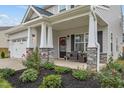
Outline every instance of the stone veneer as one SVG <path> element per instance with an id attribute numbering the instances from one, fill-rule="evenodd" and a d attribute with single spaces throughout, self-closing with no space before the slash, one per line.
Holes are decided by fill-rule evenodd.
<path id="1" fill-rule="evenodd" d="M 26 48 L 26 54 L 31 53 L 32 53 L 33 49 L 34 48 Z"/>
<path id="2" fill-rule="evenodd" d="M 40 50 L 42 61 L 49 61 L 47 60 L 51 61 L 53 58 L 52 54 L 53 55 L 52 49 L 48 49 L 44 48 L 43 50 L 43 48 L 41 49 Z"/>
<path id="3" fill-rule="evenodd" d="M 107 53 L 100 53 L 100 63 L 107 63 Z"/>
<path id="4" fill-rule="evenodd" d="M 97 59 L 97 48 L 93 47 L 92 48 L 88 48 L 87 51 L 87 69 L 90 70 L 95 69 L 96 71 Z"/>

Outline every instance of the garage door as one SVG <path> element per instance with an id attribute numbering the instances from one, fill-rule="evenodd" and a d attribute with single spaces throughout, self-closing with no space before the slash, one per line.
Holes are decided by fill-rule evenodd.
<path id="1" fill-rule="evenodd" d="M 27 40 L 26 38 L 20 38 L 22 39 L 18 39 L 12 40 L 11 48 L 10 55 L 10 56 L 14 58 L 22 58 L 23 54 L 26 54 L 26 50 Z"/>

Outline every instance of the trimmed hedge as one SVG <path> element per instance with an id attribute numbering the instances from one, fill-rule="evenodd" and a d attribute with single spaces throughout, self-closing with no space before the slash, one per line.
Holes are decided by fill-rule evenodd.
<path id="1" fill-rule="evenodd" d="M 84 70 L 73 70 L 72 75 L 74 78 L 81 80 L 86 80 L 89 76 L 89 75 L 88 71 Z"/>
<path id="2" fill-rule="evenodd" d="M 31 82 L 35 81 L 38 77 L 38 71 L 34 69 L 28 69 L 26 70 L 25 70 L 19 78 L 22 82 Z"/>
<path id="3" fill-rule="evenodd" d="M 41 83 L 40 88 L 59 88 L 63 85 L 60 84 L 62 84 L 62 80 L 60 75 L 49 75 L 43 78 L 43 82 Z"/>
<path id="4" fill-rule="evenodd" d="M 0 73 L 1 77 L 6 78 L 7 78 L 15 74 L 15 70 L 13 69 L 7 68 L 3 68 L 5 69 L 0 69 Z"/>

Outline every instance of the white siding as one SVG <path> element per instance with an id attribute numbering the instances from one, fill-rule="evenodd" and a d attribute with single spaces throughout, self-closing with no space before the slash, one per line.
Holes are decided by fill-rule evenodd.
<path id="1" fill-rule="evenodd" d="M 52 12 L 50 13 L 57 14 L 58 12 L 58 5 L 56 5 L 52 7 L 47 9 L 47 11 Z"/>
<path id="2" fill-rule="evenodd" d="M 109 7 L 111 8 L 108 10 L 99 9 L 96 11 L 99 16 L 107 22 L 108 26 L 108 33 L 109 31 L 108 36 L 108 48 L 107 46 L 108 51 L 108 55 L 112 54 L 111 53 L 111 47 L 110 43 L 111 37 L 110 33 L 112 32 L 113 34 L 113 58 L 116 59 L 117 59 L 119 54 L 122 50 L 118 49 L 117 51 L 116 49 L 116 45 L 117 41 L 116 43 L 116 37 L 118 37 L 118 46 L 119 48 L 122 42 L 122 28 L 120 24 L 121 24 L 122 19 L 120 18 L 122 17 L 121 13 L 122 15 L 121 10 L 121 6 L 117 5 L 113 5 Z"/>
<path id="3" fill-rule="evenodd" d="M 8 42 L 7 39 L 8 41 L 6 34 L 5 36 L 6 31 L 0 31 L 0 48 L 8 48 Z"/>
<path id="4" fill-rule="evenodd" d="M 27 37 L 27 33 L 28 35 L 27 30 L 23 30 L 25 31 L 20 31 L 10 35 L 9 36 L 10 41 L 12 39 L 16 39 L 20 38 Z"/>
<path id="5" fill-rule="evenodd" d="M 38 15 L 34 12 L 30 18 L 31 19 L 36 18 L 34 17 L 38 17 Z"/>

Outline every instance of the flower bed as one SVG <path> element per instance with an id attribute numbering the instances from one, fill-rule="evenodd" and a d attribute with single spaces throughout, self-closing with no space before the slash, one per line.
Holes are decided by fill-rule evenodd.
<path id="1" fill-rule="evenodd" d="M 36 81 L 32 82 L 21 82 L 19 79 L 19 78 L 21 75 L 25 70 L 16 71 L 14 76 L 12 76 L 7 79 L 11 84 L 13 87 L 20 88 L 38 88 L 41 84 L 43 80 L 44 77 L 48 75 L 55 74 L 57 73 L 53 70 L 50 70 L 42 68 L 39 72 L 40 72 L 38 77 Z M 62 87 L 65 88 L 99 88 L 101 87 L 98 80 L 94 79 L 95 78 L 90 78 L 86 80 L 82 81 L 79 80 L 73 77 L 71 71 L 70 73 L 62 74 L 61 73 L 62 81 Z"/>

